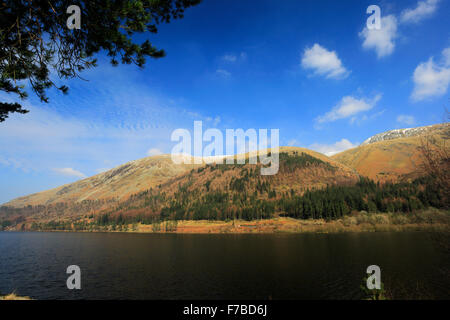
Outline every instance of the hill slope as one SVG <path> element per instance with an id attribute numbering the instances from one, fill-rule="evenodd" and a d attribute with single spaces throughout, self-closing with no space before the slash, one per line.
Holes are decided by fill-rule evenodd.
<path id="1" fill-rule="evenodd" d="M 27 206 L 46 205 L 62 202 L 79 202 L 85 200 L 118 199 L 118 200 L 126 198 L 130 195 L 149 188 L 154 187 L 178 175 L 185 173 L 199 165 L 174 164 L 171 159 L 170 155 L 158 155 L 129 162 L 105 172 L 96 175 L 79 181 L 49 190 L 17 198 L 3 205 L 18 208 Z"/>
<path id="2" fill-rule="evenodd" d="M 401 180 L 415 178 L 424 174 L 421 170 L 422 156 L 419 148 L 424 141 L 429 141 L 436 145 L 443 145 L 448 138 L 450 128 L 448 124 L 439 124 L 431 126 L 406 129 L 402 129 L 392 130 L 384 133 L 378 134 L 368 139 L 357 148 L 350 149 L 332 156 L 333 159 L 355 169 L 359 174 L 380 182 Z M 448 141 L 445 145 L 449 146 Z"/>
<path id="3" fill-rule="evenodd" d="M 50 221 L 54 219 L 75 219 L 107 212 L 114 215 L 121 214 L 125 216 L 146 215 L 160 215 L 163 210 L 171 210 L 177 205 L 182 206 L 184 211 L 192 207 L 200 206 L 205 209 L 221 197 L 226 197 L 229 207 L 239 208 L 239 202 L 274 200 L 283 194 L 292 193 L 301 194 L 309 189 L 319 189 L 331 185 L 353 185 L 358 181 L 359 177 L 354 170 L 322 154 L 306 149 L 290 147 L 280 147 L 280 171 L 274 176 L 260 176 L 261 164 L 232 164 L 177 165 L 172 163 L 169 155 L 146 158 L 134 161 L 96 176 L 54 189 L 13 200 L 0 209 L 0 215 L 7 215 L 9 220 L 32 222 Z"/>

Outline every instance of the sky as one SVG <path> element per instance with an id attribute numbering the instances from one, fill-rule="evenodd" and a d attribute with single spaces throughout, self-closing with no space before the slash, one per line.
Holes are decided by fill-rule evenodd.
<path id="1" fill-rule="evenodd" d="M 356 146 L 372 135 L 392 129 L 429 125 L 442 122 L 445 108 L 449 106 L 450 62 L 450 0 L 365 1 L 285 0 L 242 0 L 236 1 L 204 0 L 201 4 L 186 11 L 184 18 L 160 26 L 157 34 L 139 34 L 135 39 L 139 41 L 149 40 L 168 54 L 165 58 L 148 60 L 144 70 L 132 65 L 112 67 L 104 53 L 99 54 L 99 66 L 81 74 L 85 80 L 75 79 L 63 82 L 70 88 L 67 96 L 53 89 L 49 90 L 50 103 L 41 103 L 32 93 L 22 104 L 31 111 L 25 115 L 13 115 L 0 125 L 0 203 L 28 194 L 52 188 L 97 174 L 129 161 L 162 153 L 170 153 L 176 143 L 171 141 L 171 133 L 178 128 L 193 130 L 193 121 L 203 121 L 203 128 L 232 129 L 280 129 L 280 146 L 295 146 L 309 148 L 330 155 Z M 369 5 L 378 5 L 381 10 L 381 30 L 369 30 L 365 23 L 370 16 L 366 11 Z M 10 102 L 18 101 L 17 97 L 0 92 L 0 100 Z"/>

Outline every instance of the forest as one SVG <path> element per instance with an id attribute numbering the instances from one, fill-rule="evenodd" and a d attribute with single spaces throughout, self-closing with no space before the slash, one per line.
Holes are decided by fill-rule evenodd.
<path id="1" fill-rule="evenodd" d="M 298 219 L 324 219 L 328 221 L 338 219 L 356 212 L 365 211 L 369 213 L 386 212 L 408 214 L 415 211 L 431 207 L 438 208 L 445 208 L 439 191 L 434 189 L 428 178 L 417 179 L 410 183 L 385 184 L 381 185 L 374 182 L 367 178 L 362 178 L 355 186 L 330 186 L 321 190 L 310 190 L 301 195 L 297 195 L 293 192 L 284 194 L 275 199 L 256 199 L 256 195 L 244 195 L 239 196 L 217 191 L 208 193 L 200 200 L 194 201 L 188 205 L 183 205 L 183 197 L 179 201 L 173 200 L 167 205 L 161 208 L 158 214 L 151 211 L 147 214 L 128 215 L 111 211 L 95 215 L 86 216 L 87 220 L 80 217 L 75 221 L 54 220 L 47 223 L 33 223 L 31 230 L 97 230 L 110 226 L 110 230 L 127 231 L 131 224 L 133 229 L 137 223 L 153 225 L 153 231 L 170 230 L 176 228 L 176 222 L 180 220 L 219 220 L 228 221 L 236 219 L 250 221 L 258 219 L 269 219 L 278 216 L 283 216 Z M 158 197 L 148 196 L 146 204 L 150 207 L 158 204 Z M 3 220 L 4 227 L 12 223 Z"/>

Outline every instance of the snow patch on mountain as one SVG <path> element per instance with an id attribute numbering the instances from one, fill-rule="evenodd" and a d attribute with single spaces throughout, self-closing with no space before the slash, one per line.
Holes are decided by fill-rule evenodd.
<path id="1" fill-rule="evenodd" d="M 424 134 L 435 126 L 431 125 L 427 126 L 414 128 L 396 129 L 384 132 L 373 136 L 364 141 L 361 145 L 365 145 L 381 141 L 391 140 L 399 138 L 417 136 Z"/>

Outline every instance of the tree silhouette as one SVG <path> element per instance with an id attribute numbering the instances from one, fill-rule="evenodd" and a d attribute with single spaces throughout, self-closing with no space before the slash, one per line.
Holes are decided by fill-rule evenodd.
<path id="1" fill-rule="evenodd" d="M 25 85 L 27 80 L 33 92 L 44 102 L 49 102 L 45 91 L 53 86 L 65 94 L 69 89 L 66 85 L 58 86 L 50 78 L 51 70 L 63 79 L 78 77 L 83 70 L 97 66 L 95 55 L 102 50 L 106 51 L 112 65 L 125 64 L 134 64 L 143 68 L 147 57 L 160 58 L 166 55 L 164 51 L 155 47 L 147 40 L 140 44 L 135 42 L 133 35 L 144 32 L 157 33 L 157 26 L 162 23 L 168 23 L 173 19 L 182 18 L 186 8 L 198 4 L 201 0 L 32 0 L 4 0 L 0 5 L 0 90 L 17 95 L 22 99 L 27 97 Z M 81 29 L 71 29 L 67 28 L 67 8 L 72 5 L 79 5 L 81 12 Z M 27 113 L 19 103 L 1 102 L 0 107 L 0 122 L 4 121 L 11 112 Z"/>

